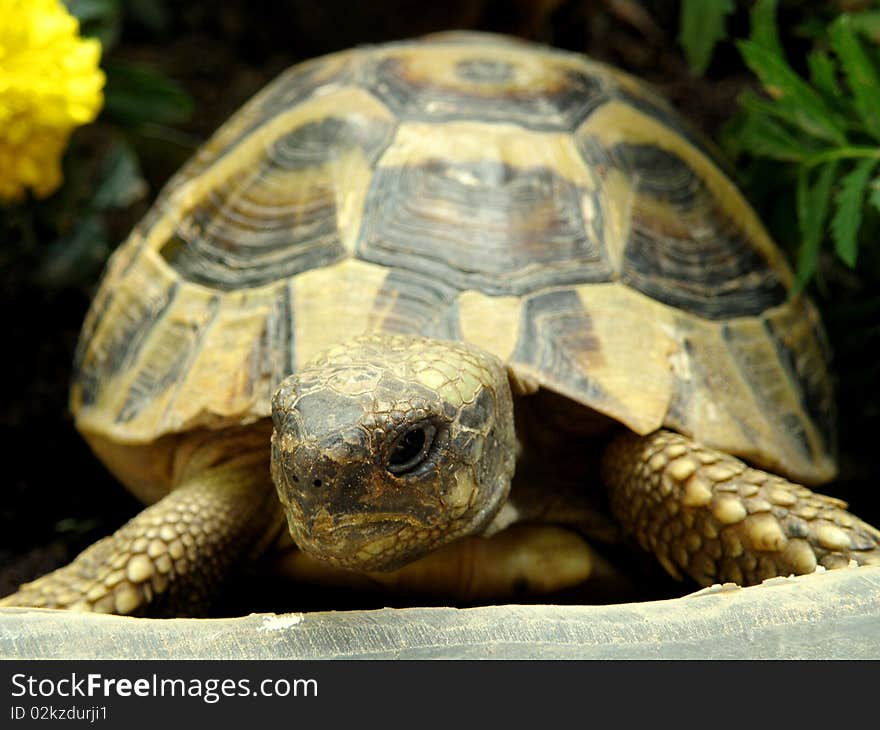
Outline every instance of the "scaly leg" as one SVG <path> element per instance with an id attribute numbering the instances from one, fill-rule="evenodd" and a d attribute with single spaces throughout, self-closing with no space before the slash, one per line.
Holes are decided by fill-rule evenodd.
<path id="1" fill-rule="evenodd" d="M 702 446 L 676 433 L 660 431 L 644 437 L 628 434 L 611 442 L 603 458 L 603 480 L 609 491 L 612 512 L 627 532 L 635 536 L 644 549 L 654 553 L 669 573 L 680 580 L 682 572 L 705 586 L 717 582 L 733 582 L 743 585 L 756 584 L 771 576 L 812 573 L 819 565 L 829 568 L 846 567 L 852 560 L 859 564 L 880 564 L 880 531 L 846 511 L 846 504 L 766 472 L 753 469 L 734 457 Z"/>
<path id="2" fill-rule="evenodd" d="M 68 565 L 24 585 L 15 593 L 0 600 L 0 606 L 28 606 L 140 615 L 194 615 L 203 612 L 234 564 L 247 559 L 272 528 L 281 525 L 280 509 L 264 455 L 244 456 L 207 470 L 191 478 L 160 501 L 144 510 L 113 534 L 89 547 Z"/>

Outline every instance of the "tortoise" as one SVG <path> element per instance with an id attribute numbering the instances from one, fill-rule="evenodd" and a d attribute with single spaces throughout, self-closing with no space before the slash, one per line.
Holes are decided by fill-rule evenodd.
<path id="1" fill-rule="evenodd" d="M 714 148 L 649 87 L 625 73 L 573 53 L 488 34 L 450 33 L 337 53 L 291 67 L 233 116 L 170 181 L 149 213 L 112 257 L 80 335 L 71 398 L 77 426 L 98 457 L 148 508 L 64 567 L 22 587 L 2 603 L 138 614 L 180 614 L 200 611 L 235 565 L 265 553 L 287 555 L 277 570 L 295 575 L 395 575 L 430 561 L 478 560 L 474 543 L 502 545 L 472 571 L 493 586 L 550 590 L 579 582 L 589 573 L 593 538 L 638 542 L 675 578 L 749 585 L 772 576 L 880 562 L 880 531 L 846 511 L 846 504 L 808 489 L 835 477 L 833 395 L 823 328 L 813 304 L 794 288 L 790 267 L 728 175 Z"/>

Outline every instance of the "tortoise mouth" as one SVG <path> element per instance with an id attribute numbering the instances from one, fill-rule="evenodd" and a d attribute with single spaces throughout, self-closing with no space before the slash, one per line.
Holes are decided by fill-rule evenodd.
<path id="1" fill-rule="evenodd" d="M 417 529 L 425 529 L 429 527 L 410 515 L 386 512 L 370 513 L 365 512 L 345 516 L 337 519 L 327 532 L 331 534 L 337 531 L 356 529 L 366 526 L 377 527 L 398 525 L 402 523 Z"/>
<path id="2" fill-rule="evenodd" d="M 340 568 L 368 571 L 387 571 L 394 570 L 429 553 L 448 541 L 457 532 L 452 525 L 433 526 L 424 524 L 410 515 L 387 513 L 362 513 L 346 515 L 335 520 L 319 515 L 313 522 L 310 531 L 299 520 L 289 519 L 290 532 L 297 546 L 312 557 Z"/>

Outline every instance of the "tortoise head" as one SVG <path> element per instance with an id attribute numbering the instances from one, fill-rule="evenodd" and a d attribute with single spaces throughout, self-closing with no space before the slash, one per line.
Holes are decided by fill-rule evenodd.
<path id="1" fill-rule="evenodd" d="M 393 335 L 364 336 L 333 348 L 281 384 L 273 397 L 272 474 L 295 542 L 304 551 L 340 567 L 368 570 L 391 570 L 459 537 L 483 531 L 507 498 L 514 468 L 516 447 L 511 394 L 504 365 L 494 356 L 463 343 Z"/>

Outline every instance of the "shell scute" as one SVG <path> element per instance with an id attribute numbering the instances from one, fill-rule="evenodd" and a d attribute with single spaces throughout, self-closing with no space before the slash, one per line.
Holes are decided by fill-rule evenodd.
<path id="1" fill-rule="evenodd" d="M 489 42 L 468 47 L 439 44 L 392 48 L 379 54 L 367 68 L 365 85 L 403 120 L 435 123 L 465 120 L 511 123 L 530 129 L 548 131 L 570 131 L 608 96 L 603 75 L 591 73 L 589 65 L 572 54 L 536 55 L 529 47 Z"/>
<path id="2" fill-rule="evenodd" d="M 179 220 L 171 237 L 154 237 L 161 257 L 185 280 L 226 291 L 263 286 L 313 268 L 329 265 L 346 257 L 347 216 L 353 199 L 364 195 L 375 159 L 390 141 L 396 123 L 380 105 L 355 88 L 322 95 L 315 103 L 295 107 L 267 121 L 256 135 L 238 145 L 235 156 L 228 156 L 181 187 Z"/>
<path id="3" fill-rule="evenodd" d="M 483 159 L 480 163 L 458 163 L 449 160 L 435 159 L 417 163 L 378 167 L 365 204 L 371 214 L 365 219 L 357 251 L 364 260 L 435 277 L 460 290 L 474 289 L 497 295 L 521 294 L 548 286 L 611 279 L 611 269 L 603 260 L 603 247 L 585 223 L 581 199 L 592 194 L 545 167 L 518 168 L 501 161 Z"/>

